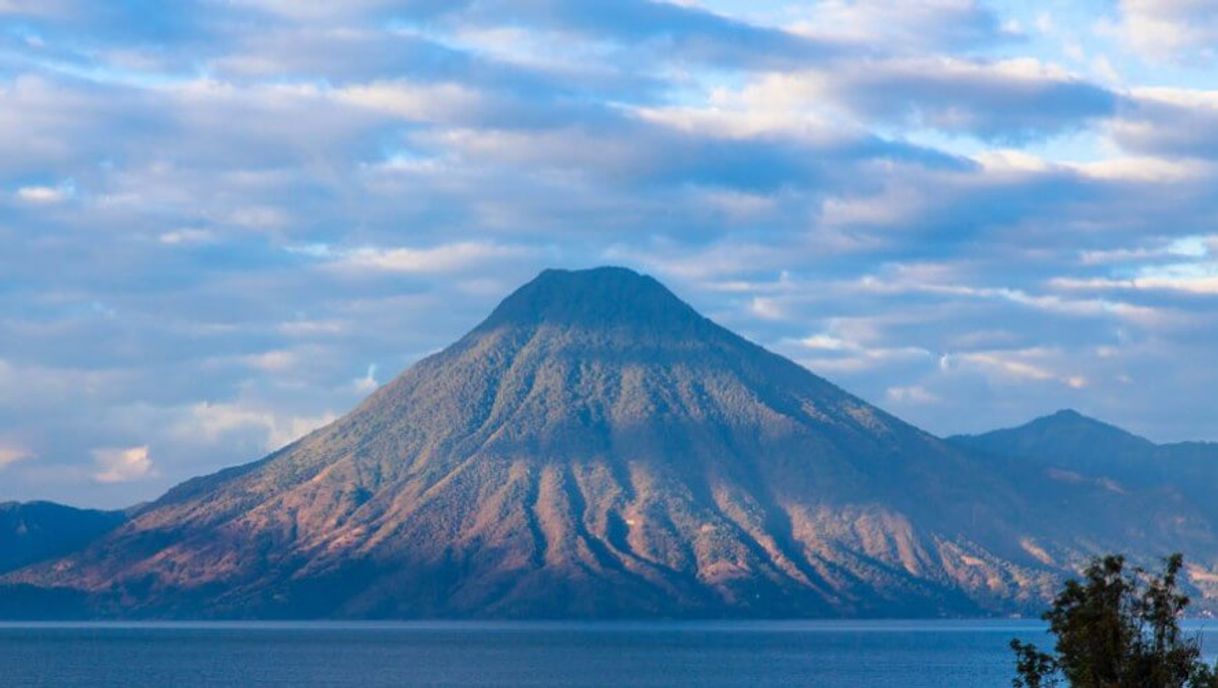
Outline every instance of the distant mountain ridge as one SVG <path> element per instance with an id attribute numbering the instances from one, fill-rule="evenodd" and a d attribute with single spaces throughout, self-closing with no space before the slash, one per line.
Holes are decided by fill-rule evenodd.
<path id="1" fill-rule="evenodd" d="M 961 435 L 948 438 L 952 443 L 1009 457 L 1033 459 L 1060 469 L 1142 485 L 1168 485 L 1208 489 L 1218 484 L 1218 442 L 1185 442 L 1158 444 L 1122 429 L 1071 410 L 1063 410 L 1014 428 L 997 430 L 977 435 Z"/>
<path id="2" fill-rule="evenodd" d="M 85 545 L 122 524 L 127 516 L 121 511 L 105 511 L 75 508 L 50 502 L 0 502 L 0 574 L 43 560 L 67 554 Z"/>
<path id="3" fill-rule="evenodd" d="M 1198 578 L 1218 570 L 1218 541 L 1208 514 L 1191 501 L 1157 511 L 1158 495 L 1045 463 L 1001 459 L 1008 444 L 1030 449 L 1057 426 L 993 438 L 942 440 L 902 422 L 801 367 L 712 323 L 655 280 L 619 267 L 580 271 L 548 270 L 506 298 L 488 317 L 452 346 L 415 364 L 347 415 L 259 461 L 187 481 L 80 551 L 0 577 L 0 617 L 9 605 L 29 610 L 28 595 L 55 592 L 101 617 L 338 618 L 488 617 L 509 618 L 953 616 L 1031 612 L 1040 606 L 1063 575 L 1093 553 L 1120 549 L 1148 559 L 1181 548 L 1196 559 Z"/>
<path id="4" fill-rule="evenodd" d="M 1074 469 L 1089 470 L 1110 470 L 1114 467 L 1133 466 L 1148 459 L 1159 450 L 1159 446 L 1148 440 L 1070 409 L 1064 409 L 1014 428 L 996 430 L 977 435 L 961 435 L 950 437 L 949 441 L 1009 456 L 1034 457 L 1052 461 Z"/>
<path id="5" fill-rule="evenodd" d="M 1156 496 L 1155 503 L 1146 507 L 1165 518 L 1183 511 L 1199 512 L 1211 525 L 1218 522 L 1218 443 L 1208 442 L 1186 442 L 1158 444 L 1119 428 L 1071 410 L 1063 410 L 1020 426 L 972 436 L 963 435 L 949 438 L 953 443 L 1003 456 L 1034 461 L 1046 469 L 1072 474 L 1083 480 L 1100 481 L 1119 489 L 1148 492 Z"/>

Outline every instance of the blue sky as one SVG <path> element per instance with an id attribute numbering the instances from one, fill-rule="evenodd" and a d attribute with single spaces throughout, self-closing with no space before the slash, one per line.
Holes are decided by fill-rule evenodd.
<path id="1" fill-rule="evenodd" d="M 154 497 L 179 480 L 257 457 L 338 415 L 423 355 L 445 346 L 481 319 L 503 295 L 544 268 L 623 264 L 655 275 L 709 316 L 932 432 L 947 434 L 1014 424 L 1072 406 L 1158 440 L 1218 439 L 1218 365 L 1218 16 L 1208 0 L 1103 0 L 987 3 L 964 0 L 777 2 L 755 1 L 356 0 L 306 4 L 291 0 L 0 0 L 0 456 L 0 497 L 119 506 Z"/>

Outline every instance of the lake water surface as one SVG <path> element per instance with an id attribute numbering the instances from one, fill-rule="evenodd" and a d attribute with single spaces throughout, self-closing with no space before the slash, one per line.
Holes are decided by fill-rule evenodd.
<path id="1" fill-rule="evenodd" d="M 1013 637 L 1048 643 L 1041 624 L 1031 621 L 819 621 L 809 622 L 616 623 L 111 624 L 0 624 L 0 686 L 187 688 L 206 686 L 314 686 L 368 688 L 407 686 L 451 687 L 486 686 L 591 687 L 596 686 L 790 686 L 904 688 L 1009 687 L 1013 667 L 1007 643 Z M 1210 622 L 1203 636 L 1210 653 L 1218 649 L 1218 623 Z"/>

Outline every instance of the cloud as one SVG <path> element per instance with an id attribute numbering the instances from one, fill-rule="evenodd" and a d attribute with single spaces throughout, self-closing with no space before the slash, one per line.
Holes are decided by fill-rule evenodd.
<path id="1" fill-rule="evenodd" d="M 93 475 L 94 480 L 101 483 L 122 483 L 144 479 L 155 475 L 155 468 L 147 446 L 138 446 L 125 448 L 103 448 L 93 450 L 92 454 L 97 470 Z"/>
<path id="2" fill-rule="evenodd" d="M 1169 267 L 1165 269 L 1156 271 L 1145 271 L 1138 281 L 1139 286 L 1144 287 L 1168 289 L 1200 294 L 1218 295 L 1218 265 L 1212 264 L 1206 266 Z"/>
<path id="3" fill-rule="evenodd" d="M 1124 291 L 1131 292 L 1174 292 L 1187 295 L 1218 295 L 1218 240 L 1213 235 L 1199 234 L 1166 239 L 1153 239 L 1138 247 L 1086 252 L 1081 256 L 1084 263 L 1101 267 L 1107 271 L 1104 275 L 1079 277 L 1054 277 L 1048 284 L 1061 290 L 1084 292 Z"/>
<path id="4" fill-rule="evenodd" d="M 1152 323 L 1159 321 L 1160 314 L 1153 308 L 1133 303 L 1096 299 L 1085 299 L 1065 297 L 1053 293 L 1033 294 L 1017 289 L 1002 287 L 986 287 L 966 286 L 937 279 L 932 275 L 919 275 L 919 266 L 893 266 L 899 277 L 889 279 L 866 275 L 859 284 L 862 289 L 893 293 L 921 292 L 970 299 L 1005 301 L 1021 307 L 1044 312 L 1077 317 L 1110 316 L 1135 322 Z"/>
<path id="5" fill-rule="evenodd" d="M 689 128 L 714 129 L 736 135 L 759 135 L 779 133 L 816 141 L 842 137 L 843 124 L 864 121 L 921 128 L 1003 142 L 1017 142 L 1075 131 L 1113 116 L 1122 100 L 1117 94 L 1053 65 L 1031 59 L 987 61 L 949 57 L 904 56 L 845 61 L 815 69 L 768 73 L 736 90 L 716 88 L 706 108 L 685 107 L 643 108 L 644 116 Z"/>
<path id="6" fill-rule="evenodd" d="M 1218 235 L 1196 235 L 1174 238 L 1168 240 L 1161 237 L 1152 237 L 1145 245 L 1085 251 L 1080 254 L 1081 261 L 1086 265 L 1095 265 L 1120 264 L 1152 260 L 1177 259 L 1182 257 L 1203 258 L 1209 255 L 1218 255 Z"/>
<path id="7" fill-rule="evenodd" d="M 987 374 L 995 375 L 1012 382 L 1053 382 L 1077 389 L 1086 387 L 1088 383 L 1086 377 L 1080 374 L 1062 373 L 1055 371 L 1041 361 L 1059 353 L 1036 349 L 1013 351 L 974 352 L 959 354 L 947 354 L 940 358 L 939 364 L 941 371 L 957 371 L 963 368 L 975 368 Z"/>
<path id="8" fill-rule="evenodd" d="M 907 404 L 932 404 L 940 401 L 938 396 L 919 385 L 913 385 L 904 387 L 892 387 L 886 390 L 885 397 L 889 402 L 902 405 Z"/>
<path id="9" fill-rule="evenodd" d="M 485 105 L 484 97 L 481 92 L 459 84 L 450 83 L 432 84 L 416 84 L 398 80 L 394 82 L 378 82 L 347 87 L 336 92 L 334 97 L 358 106 L 381 111 L 413 120 L 440 121 L 452 123 L 468 120 L 473 113 Z"/>
<path id="10" fill-rule="evenodd" d="M 335 420 L 338 416 L 328 412 L 319 416 L 305 417 L 282 414 L 243 403 L 218 403 L 202 402 L 184 409 L 170 430 L 177 438 L 190 439 L 203 438 L 215 443 L 226 436 L 252 432 L 260 439 L 260 448 L 266 451 L 278 449 Z"/>
<path id="11" fill-rule="evenodd" d="M 1146 155 L 1171 159 L 1184 158 L 1218 160 L 1218 92 L 1165 88 L 1136 89 L 1120 114 L 1111 124 L 1113 140 L 1123 148 Z"/>
<path id="12" fill-rule="evenodd" d="M 1079 129 L 1091 121 L 1107 117 L 1115 111 L 1119 99 L 1105 89 L 1051 65 L 1028 58 L 983 62 L 971 60 L 914 58 L 852 65 L 815 78 L 811 85 L 813 94 L 819 93 L 839 101 L 855 113 L 881 120 L 1004 141 L 1013 141 Z"/>
<path id="13" fill-rule="evenodd" d="M 1202 295 L 1218 295 L 1218 263 L 1189 263 L 1185 264 L 1171 264 L 1139 269 L 1136 275 L 1126 279 L 1104 278 L 1056 278 L 1050 283 L 1055 286 L 1070 290 L 1115 291 L 1127 290 L 1134 291 L 1142 290 L 1151 291 L 1160 290 L 1181 292 Z"/>
<path id="14" fill-rule="evenodd" d="M 828 0 L 811 5 L 796 22 L 795 31 L 817 37 L 832 36 L 837 39 L 868 46 L 880 45 L 912 51 L 931 49 L 977 47 L 1012 40 L 1020 37 L 995 12 L 973 0 L 912 0 L 896 3 L 879 0 Z"/>
<path id="15" fill-rule="evenodd" d="M 859 340 L 870 340 L 865 342 L 831 334 L 817 334 L 797 340 L 800 346 L 813 352 L 812 356 L 800 356 L 799 360 L 812 369 L 828 373 L 848 372 L 853 373 L 891 367 L 895 364 L 929 359 L 933 353 L 917 346 L 884 346 L 875 332 L 859 332 L 855 329 L 855 334 Z M 856 323 L 838 321 L 831 323 L 831 329 L 849 331 Z M 891 389 L 885 392 L 886 398 L 894 398 Z M 900 400 L 904 401 L 912 398 L 907 395 Z"/>
<path id="16" fill-rule="evenodd" d="M 939 433 L 988 429 L 1070 404 L 1165 439 L 1218 437 L 1206 405 L 1218 373 L 1178 362 L 1206 359 L 1218 338 L 1213 299 L 1212 219 L 1218 216 L 1217 83 L 1206 69 L 1206 19 L 1187 3 L 1128 3 L 1097 31 L 1092 17 L 1057 9 L 1044 19 L 1017 7 L 966 0 L 836 1 L 812 3 L 371 0 L 325 5 L 262 0 L 119 3 L 50 0 L 4 4 L 14 29 L 0 37 L 0 337 L 0 433 L 39 458 L 6 470 L 0 498 L 46 497 L 99 506 L 121 506 L 153 497 L 176 481 L 260 456 L 329 420 L 414 361 L 461 336 L 513 288 L 548 266 L 630 265 L 655 274 L 712 318 Z M 140 480 L 98 484 L 94 449 L 146 447 L 156 467 Z M 1175 34 L 1144 37 L 1168 48 L 1151 69 L 1117 39 L 1127 17 L 1171 21 Z"/>
<path id="17" fill-rule="evenodd" d="M 296 352 L 288 350 L 273 350 L 261 353 L 248 355 L 242 358 L 252 367 L 269 372 L 281 372 L 289 369 L 299 364 L 299 358 Z"/>
<path id="18" fill-rule="evenodd" d="M 15 463 L 35 458 L 35 455 L 30 451 L 22 447 L 2 444 L 0 444 L 0 471 Z"/>
<path id="19" fill-rule="evenodd" d="M 376 378 L 377 368 L 376 364 L 370 364 L 365 375 L 353 381 L 353 385 L 357 392 L 364 394 L 369 394 L 377 389 L 381 385 Z"/>
<path id="20" fill-rule="evenodd" d="M 179 228 L 161 234 L 159 239 L 162 243 L 171 245 L 194 244 L 209 243 L 215 239 L 214 233 L 206 229 L 188 228 Z"/>
<path id="21" fill-rule="evenodd" d="M 796 34 L 780 28 L 761 26 L 693 6 L 653 0 L 620 0 L 610 5 L 592 0 L 569 2 L 518 0 L 496 0 L 481 3 L 456 2 L 448 15 L 449 21 L 465 25 L 488 26 L 519 23 L 553 31 L 574 33 L 592 38 L 619 41 L 646 55 L 659 55 L 661 59 L 699 62 L 749 68 L 780 67 L 804 63 L 838 53 L 842 48 L 835 40 Z"/>
<path id="22" fill-rule="evenodd" d="M 26 203 L 42 205 L 48 205 L 60 203 L 70 198 L 75 192 L 74 185 L 70 182 L 57 186 L 24 186 L 18 189 L 15 194 L 18 199 Z"/>
<path id="23" fill-rule="evenodd" d="M 327 267 L 351 274 L 364 274 L 369 272 L 441 274 L 466 270 L 487 263 L 525 257 L 531 254 L 535 249 L 519 246 L 508 246 L 487 242 L 459 242 L 450 244 L 424 248 L 399 247 L 387 248 L 366 246 L 350 249 L 337 249 L 327 246 L 309 246 L 292 249 L 297 252 L 325 260 Z"/>
<path id="24" fill-rule="evenodd" d="M 1144 182 L 1148 185 L 1178 183 L 1191 183 L 1203 181 L 1213 177 L 1214 169 L 1212 165 L 1194 160 L 1176 160 L 1152 157 L 1119 157 L 1098 161 L 1074 163 L 1065 166 L 1093 179 L 1117 182 Z"/>
<path id="25" fill-rule="evenodd" d="M 1206 0 L 1120 0 L 1121 19 L 1119 29 L 1135 48 L 1151 58 L 1164 61 L 1210 63 L 1218 56 L 1218 18 L 1211 3 Z"/>

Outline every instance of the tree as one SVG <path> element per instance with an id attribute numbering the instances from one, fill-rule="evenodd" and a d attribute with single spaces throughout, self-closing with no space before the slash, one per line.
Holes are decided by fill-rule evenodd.
<path id="1" fill-rule="evenodd" d="M 1075 688 L 1218 688 L 1218 670 L 1203 663 L 1199 638 L 1185 636 L 1178 623 L 1190 600 L 1178 590 L 1178 576 L 1183 567 L 1183 556 L 1176 554 L 1165 559 L 1162 573 L 1156 577 L 1141 568 L 1127 569 L 1124 557 L 1113 555 L 1092 561 L 1083 573 L 1083 580 L 1069 580 L 1042 618 L 1050 623 L 1050 632 L 1056 637 L 1055 654 L 1042 653 L 1035 645 L 1012 639 L 1011 646 L 1016 656 L 1016 677 L 1011 684 L 1016 688 L 1048 688 L 1065 685 Z"/>

